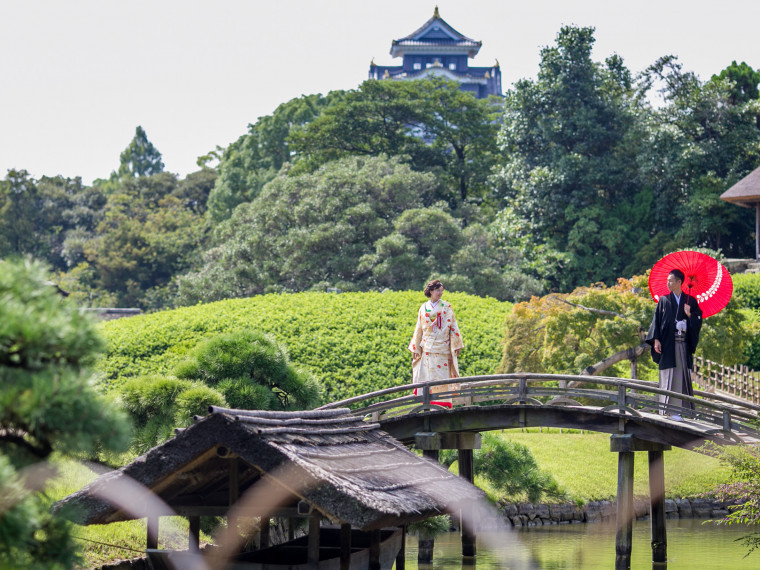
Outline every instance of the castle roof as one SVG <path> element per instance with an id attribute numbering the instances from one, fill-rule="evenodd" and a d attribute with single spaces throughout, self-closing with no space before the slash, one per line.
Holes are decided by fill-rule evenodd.
<path id="1" fill-rule="evenodd" d="M 393 40 L 390 53 L 394 57 L 401 57 L 406 53 L 430 53 L 432 49 L 438 52 L 444 51 L 450 53 L 465 53 L 470 57 L 474 57 L 481 47 L 482 42 L 474 40 L 460 33 L 441 18 L 437 6 L 433 16 L 419 28 L 405 37 Z"/>

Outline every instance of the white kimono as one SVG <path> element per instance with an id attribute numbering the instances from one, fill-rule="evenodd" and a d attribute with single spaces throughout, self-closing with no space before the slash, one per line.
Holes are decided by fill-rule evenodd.
<path id="1" fill-rule="evenodd" d="M 441 299 L 434 307 L 430 300 L 423 304 L 418 311 L 418 317 L 415 330 L 408 348 L 415 356 L 420 355 L 413 362 L 413 382 L 418 383 L 459 377 L 458 360 L 455 351 L 464 347 L 463 343 L 452 305 Z M 453 384 L 435 386 L 431 388 L 431 393 L 436 393 L 455 390 L 457 385 Z"/>

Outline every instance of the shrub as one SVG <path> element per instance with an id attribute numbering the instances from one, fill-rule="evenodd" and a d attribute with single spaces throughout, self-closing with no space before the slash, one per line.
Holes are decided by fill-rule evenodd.
<path id="1" fill-rule="evenodd" d="M 294 294 L 270 294 L 244 299 L 234 299 L 144 315 L 103 323 L 102 329 L 109 342 L 109 349 L 100 364 L 108 387 L 116 388 L 131 378 L 150 374 L 169 375 L 173 373 L 184 379 L 199 377 L 198 362 L 188 357 L 199 344 L 215 335 L 254 330 L 271 335 L 279 343 L 286 345 L 293 365 L 312 374 L 324 388 L 324 400 L 333 401 L 392 386 L 411 382 L 411 360 L 406 348 L 413 331 L 417 310 L 425 298 L 420 292 L 350 293 L 339 294 L 307 292 Z M 512 305 L 492 299 L 457 293 L 447 293 L 444 298 L 453 303 L 466 346 L 460 359 L 461 375 L 491 374 L 500 360 L 504 318 Z M 313 380 L 302 383 L 303 388 L 315 389 Z"/>
<path id="2" fill-rule="evenodd" d="M 485 478 L 492 488 L 503 495 L 492 499 L 498 500 L 504 497 L 526 499 L 532 503 L 539 502 L 543 498 L 566 499 L 567 495 L 559 486 L 550 473 L 539 469 L 538 465 L 529 448 L 522 444 L 505 439 L 495 432 L 482 433 L 482 447 L 473 452 L 473 466 L 475 475 Z M 447 467 L 453 464 L 458 458 L 456 450 L 443 450 L 440 455 L 439 461 Z"/>
<path id="3" fill-rule="evenodd" d="M 179 395 L 193 385 L 189 382 L 157 375 L 148 375 L 129 380 L 121 389 L 121 397 L 123 406 L 133 419 L 138 427 L 142 427 L 152 418 L 158 416 L 167 416 Z"/>
<path id="4" fill-rule="evenodd" d="M 482 448 L 474 452 L 474 468 L 476 472 L 489 480 L 494 487 L 509 496 L 525 495 L 530 503 L 537 503 L 544 497 L 559 499 L 566 498 L 559 486 L 550 473 L 539 469 L 535 459 L 529 449 L 522 444 L 503 439 L 499 435 L 492 433 L 485 433 L 482 437 Z"/>
<path id="5" fill-rule="evenodd" d="M 745 363 L 753 370 L 760 370 L 760 273 L 754 274 L 740 274 L 732 276 L 734 287 L 734 296 L 738 304 L 742 307 L 746 309 L 745 314 L 750 328 L 752 332 L 749 336 L 746 352 L 746 359 Z"/>
<path id="6" fill-rule="evenodd" d="M 227 403 L 223 395 L 216 390 L 207 386 L 201 385 L 195 385 L 178 394 L 174 407 L 175 411 L 174 416 L 174 421 L 176 425 L 183 427 L 192 424 L 194 415 L 206 416 L 210 405 L 221 406 L 225 406 Z"/>
<path id="7" fill-rule="evenodd" d="M 760 312 L 760 273 L 754 274 L 742 274 L 732 275 L 732 279 L 734 286 L 734 296 L 742 307 L 749 308 Z"/>
<path id="8" fill-rule="evenodd" d="M 222 393 L 201 383 L 158 375 L 146 375 L 128 380 L 120 389 L 122 406 L 132 419 L 136 430 L 132 445 L 135 452 L 142 453 L 172 436 L 175 427 L 184 427 L 191 424 L 194 415 L 206 415 L 209 405 L 228 405 Z"/>
<path id="9" fill-rule="evenodd" d="M 261 333 L 243 330 L 213 337 L 203 342 L 190 353 L 189 363 L 179 365 L 177 373 L 185 378 L 199 380 L 212 387 L 227 379 L 234 381 L 225 383 L 224 392 L 233 400 L 246 403 L 247 397 L 254 397 L 254 404 L 269 404 L 264 409 L 304 409 L 318 406 L 321 400 L 321 388 L 318 382 L 306 372 L 296 369 L 291 365 L 286 349 L 272 337 Z M 249 390 L 246 383 L 252 386 L 262 386 L 271 391 L 273 398 L 260 398 L 260 389 Z"/>

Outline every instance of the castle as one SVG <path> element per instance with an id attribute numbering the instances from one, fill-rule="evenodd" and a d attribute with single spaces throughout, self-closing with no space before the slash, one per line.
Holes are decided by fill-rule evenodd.
<path id="1" fill-rule="evenodd" d="M 435 75 L 459 82 L 463 91 L 471 92 L 478 98 L 483 98 L 493 95 L 502 95 L 501 73 L 498 61 L 491 67 L 469 67 L 468 58 L 474 58 L 482 46 L 482 42 L 473 40 L 457 31 L 441 18 L 437 6 L 433 16 L 418 29 L 407 36 L 392 41 L 390 53 L 392 57 L 402 57 L 402 66 L 378 66 L 372 61 L 369 71 L 369 79 L 385 79 L 406 80 L 425 79 Z"/>

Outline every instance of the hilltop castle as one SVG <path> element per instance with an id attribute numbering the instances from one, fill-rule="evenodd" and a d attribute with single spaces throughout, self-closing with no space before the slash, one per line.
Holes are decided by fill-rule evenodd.
<path id="1" fill-rule="evenodd" d="M 433 16 L 418 29 L 407 36 L 392 41 L 390 52 L 391 57 L 402 57 L 402 66 L 380 66 L 371 61 L 369 72 L 369 79 L 385 79 L 406 80 L 423 79 L 433 76 L 439 76 L 459 82 L 463 91 L 471 92 L 478 98 L 502 94 L 501 73 L 498 61 L 492 67 L 469 67 L 468 58 L 474 58 L 482 46 L 482 42 L 473 40 L 457 31 L 441 18 L 437 6 Z"/>

